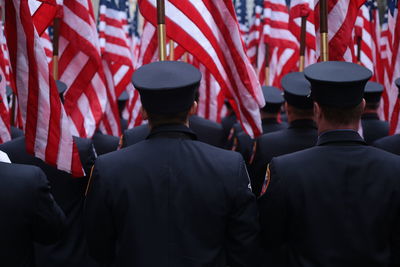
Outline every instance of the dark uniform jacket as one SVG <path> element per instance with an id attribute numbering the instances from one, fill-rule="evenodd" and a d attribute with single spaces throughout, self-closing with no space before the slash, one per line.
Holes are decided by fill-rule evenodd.
<path id="1" fill-rule="evenodd" d="M 377 114 L 375 113 L 368 113 L 362 115 L 362 123 L 363 135 L 365 140 L 368 145 L 370 145 L 375 141 L 386 136 L 388 136 L 389 132 L 389 126 L 388 122 L 380 120 Z"/>
<path id="2" fill-rule="evenodd" d="M 234 112 L 228 116 L 224 117 L 221 121 L 221 123 L 224 133 L 224 139 L 226 140 L 228 137 L 234 124 L 237 123 L 237 118 Z"/>
<path id="3" fill-rule="evenodd" d="M 11 139 L 19 138 L 18 137 L 24 136 L 24 134 L 23 130 L 20 129 L 16 127 L 12 126 L 10 127 Z"/>
<path id="4" fill-rule="evenodd" d="M 94 263 L 89 257 L 87 253 L 87 248 L 84 238 L 82 217 L 84 196 L 88 178 L 72 178 L 70 174 L 60 171 L 27 153 L 25 147 L 25 137 L 21 137 L 0 145 L 0 150 L 6 152 L 13 163 L 19 163 L 37 166 L 43 170 L 50 182 L 51 188 L 51 193 L 66 215 L 67 225 L 66 233 L 61 240 L 54 245 L 50 246 L 45 246 L 37 245 L 35 251 L 36 263 L 38 267 L 92 267 Z M 75 138 L 82 163 L 87 174 L 89 174 L 95 160 L 95 156 L 92 141 L 88 139 L 79 138 Z"/>
<path id="5" fill-rule="evenodd" d="M 263 134 L 265 134 L 277 131 L 282 130 L 287 128 L 287 124 L 283 122 L 278 122 L 277 119 L 271 118 L 264 118 L 266 119 L 262 119 L 262 124 Z"/>
<path id="6" fill-rule="evenodd" d="M 119 143 L 119 138 L 114 136 L 103 134 L 100 132 L 96 132 L 93 136 L 92 138 L 94 147 L 96 151 L 97 155 L 101 155 L 117 150 Z"/>
<path id="7" fill-rule="evenodd" d="M 91 255 L 99 261 L 117 267 L 136 266 L 134 267 L 163 266 L 179 267 L 210 266 L 216 267 L 256 266 L 252 264 L 255 241 L 258 234 L 257 208 L 254 196 L 249 187 L 249 180 L 244 162 L 239 154 L 196 141 L 194 133 L 188 128 L 182 125 L 166 125 L 155 128 L 146 140 L 135 145 L 98 157 L 94 170 L 85 209 L 88 243 Z"/>
<path id="8" fill-rule="evenodd" d="M 259 200 L 263 245 L 270 249 L 286 244 L 289 266 L 325 266 L 329 267 L 380 266 L 400 266 L 400 157 L 375 148 L 367 146 L 363 139 L 355 131 L 329 131 L 320 136 L 316 147 L 272 159 L 270 167 L 270 181 L 267 191 Z"/>
<path id="9" fill-rule="evenodd" d="M 203 118 L 195 115 L 194 115 L 189 118 L 189 125 L 191 129 L 195 132 L 199 141 L 212 145 L 219 147 L 223 147 L 225 143 L 223 130 L 221 125 L 212 121 Z M 126 147 L 137 143 L 145 139 L 148 135 L 150 131 L 148 125 L 141 125 L 141 126 L 126 130 L 124 133 L 122 143 L 122 147 Z"/>
<path id="10" fill-rule="evenodd" d="M 54 243 L 61 238 L 65 229 L 65 217 L 62 211 L 56 203 L 50 193 L 50 187 L 45 175 L 39 168 L 31 166 L 5 163 L 0 162 L 0 212 L 1 216 L 0 221 L 0 252 L 1 266 L 8 267 L 29 267 L 34 266 L 33 242 L 38 242 L 44 244 L 49 244 Z"/>
<path id="11" fill-rule="evenodd" d="M 400 155 L 400 136 L 399 134 L 395 134 L 397 135 L 389 136 L 376 140 L 373 144 L 373 146 L 395 154 Z"/>
<path id="12" fill-rule="evenodd" d="M 249 172 L 252 184 L 253 192 L 258 196 L 260 193 L 265 177 L 267 166 L 273 158 L 282 155 L 291 153 L 315 146 L 318 138 L 318 133 L 315 122 L 311 120 L 297 120 L 290 123 L 289 129 L 286 129 L 263 135 L 257 139 L 256 149 L 254 159 L 249 169 Z"/>

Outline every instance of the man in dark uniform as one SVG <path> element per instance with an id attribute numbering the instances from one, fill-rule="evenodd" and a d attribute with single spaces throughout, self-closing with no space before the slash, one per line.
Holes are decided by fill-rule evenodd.
<path id="1" fill-rule="evenodd" d="M 315 102 L 314 111 L 319 133 L 318 146 L 275 158 L 271 162 L 266 181 L 266 192 L 259 200 L 262 240 L 263 244 L 268 251 L 286 244 L 288 266 L 328 266 L 332 267 L 377 266 L 400 266 L 400 158 L 394 155 L 367 145 L 357 131 L 365 104 L 363 93 L 365 85 L 372 75 L 368 69 L 353 63 L 331 61 L 319 63 L 307 67 L 304 72 L 306 77 L 311 83 L 312 96 Z"/>
<path id="2" fill-rule="evenodd" d="M 88 243 L 91 255 L 101 263 L 116 266 L 172 266 L 176 267 L 205 266 L 257 266 L 252 262 L 258 230 L 256 202 L 250 188 L 248 175 L 242 158 L 239 154 L 196 141 L 196 135 L 188 126 L 188 117 L 195 112 L 197 104 L 194 100 L 195 91 L 199 85 L 201 74 L 197 69 L 187 63 L 172 61 L 162 61 L 143 66 L 136 71 L 133 77 L 133 83 L 141 95 L 144 118 L 148 118 L 151 131 L 146 140 L 121 150 L 99 157 L 95 165 L 86 203 L 86 224 Z"/>
<path id="3" fill-rule="evenodd" d="M 83 235 L 83 226 L 82 222 L 84 194 L 87 185 L 88 177 L 74 178 L 68 173 L 58 170 L 54 167 L 47 164 L 41 160 L 26 152 L 25 137 L 20 137 L 0 145 L 0 150 L 5 151 L 13 163 L 32 165 L 39 167 L 46 175 L 49 180 L 51 187 L 51 192 L 57 202 L 65 213 L 67 226 L 66 233 L 56 244 L 49 246 L 36 245 L 35 250 L 35 257 L 36 265 L 42 267 L 91 267 L 96 265 L 92 259 L 88 256 L 86 244 Z M 96 158 L 92 140 L 82 138 L 74 137 L 85 172 L 88 176 Z M 61 97 L 65 89 L 62 82 L 57 82 L 58 89 Z"/>
<path id="4" fill-rule="evenodd" d="M 371 145 L 374 141 L 383 137 L 388 136 L 389 132 L 389 126 L 388 122 L 379 120 L 378 111 L 380 103 L 381 98 L 384 88 L 381 84 L 374 82 L 368 82 L 365 88 L 364 97 L 366 103 L 366 107 L 364 113 L 361 118 L 362 127 L 363 131 L 363 135 L 364 139 L 368 145 Z"/>
<path id="5" fill-rule="evenodd" d="M 313 104 L 311 97 L 310 83 L 305 78 L 303 72 L 295 72 L 285 75 L 281 82 L 284 92 L 284 97 L 286 102 L 285 107 L 289 123 L 289 128 L 264 135 L 258 138 L 254 160 L 249 169 L 250 176 L 252 183 L 253 192 L 258 196 L 260 193 L 265 177 L 267 166 L 273 158 L 282 155 L 287 154 L 309 148 L 316 144 L 318 136 L 316 124 L 314 123 Z"/>
<path id="6" fill-rule="evenodd" d="M 278 120 L 278 116 L 280 112 L 281 107 L 284 102 L 282 91 L 275 87 L 269 86 L 263 86 L 262 89 L 266 104 L 260 111 L 261 112 L 262 126 L 264 134 L 272 132 L 281 130 L 287 128 L 286 123 L 280 123 Z"/>
<path id="7" fill-rule="evenodd" d="M 189 125 L 190 129 L 194 131 L 199 141 L 215 146 L 223 148 L 225 143 L 224 138 L 224 133 L 221 125 L 217 123 L 203 118 L 194 114 L 189 118 Z M 146 139 L 146 138 L 150 132 L 149 124 L 145 124 L 140 126 L 129 129 L 124 132 L 122 139 L 122 147 L 126 147 L 137 143 Z"/>
<path id="8" fill-rule="evenodd" d="M 61 209 L 55 202 L 50 193 L 50 187 L 45 175 L 39 168 L 31 166 L 16 164 L 12 164 L 0 162 L 0 212 L 1 216 L 0 223 L 0 250 L 1 266 L 8 267 L 35 266 L 34 261 L 33 242 L 37 242 L 43 244 L 50 244 L 54 243 L 60 239 L 65 229 L 65 217 Z"/>
<path id="9" fill-rule="evenodd" d="M 384 150 L 395 154 L 400 155 L 400 134 L 395 134 L 395 135 L 384 137 L 375 141 L 373 144 L 373 146 L 377 147 Z M 399 90 L 399 93 L 398 98 L 400 98 L 400 78 L 398 78 L 395 82 L 395 83 Z"/>
<path id="10" fill-rule="evenodd" d="M 97 154 L 101 155 L 117 150 L 119 145 L 120 139 L 120 138 L 115 136 L 104 134 L 98 130 L 94 134 L 92 138 L 95 149 Z M 119 112 L 120 120 L 121 131 L 124 132 L 127 128 L 128 124 L 127 120 L 123 119 L 122 114 L 129 97 L 128 93 L 124 90 L 120 96 L 119 95 L 118 102 L 118 108 Z"/>

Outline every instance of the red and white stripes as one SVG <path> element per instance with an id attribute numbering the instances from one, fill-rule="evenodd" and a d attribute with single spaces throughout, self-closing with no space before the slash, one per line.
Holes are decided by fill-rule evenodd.
<path id="1" fill-rule="evenodd" d="M 328 24 L 329 60 L 335 61 L 346 61 L 353 62 L 354 55 L 352 33 L 358 12 L 359 8 L 365 3 L 365 0 L 332 0 L 328 1 Z M 320 46 L 320 15 L 319 0 L 315 0 L 315 24 L 317 36 L 317 54 L 319 58 L 320 52 L 319 50 Z"/>
<path id="2" fill-rule="evenodd" d="M 65 100 L 64 105 L 67 113 L 73 123 L 72 130 L 73 134 L 85 138 L 91 138 L 100 122 L 105 111 L 107 100 L 106 80 L 100 55 L 99 37 L 97 32 L 92 3 L 92 0 L 69 0 L 64 2 L 63 9 L 63 16 L 60 24 L 59 57 L 59 79 L 66 84 L 68 89 L 64 95 Z"/>
<path id="3" fill-rule="evenodd" d="M 259 109 L 264 105 L 264 99 L 261 91 L 261 87 L 257 80 L 255 72 L 246 54 L 232 1 L 190 0 L 191 1 L 171 0 L 166 2 L 167 35 L 195 57 L 212 73 L 226 95 L 235 101 L 234 108 L 243 127 L 250 136 L 257 136 L 262 133 Z M 156 0 L 141 0 L 139 3 L 142 15 L 154 25 L 156 24 Z"/>
<path id="4" fill-rule="evenodd" d="M 59 97 L 56 85 L 48 66 L 44 49 L 40 42 L 40 38 L 33 24 L 32 18 L 29 11 L 28 0 L 14 0 L 6 2 L 6 25 L 7 41 L 10 52 L 11 65 L 16 83 L 19 105 L 23 120 L 26 140 L 26 147 L 28 152 L 43 160 L 47 163 L 65 171 L 70 172 L 75 176 L 79 177 L 84 175 L 77 148 L 71 135 L 69 121 Z"/>

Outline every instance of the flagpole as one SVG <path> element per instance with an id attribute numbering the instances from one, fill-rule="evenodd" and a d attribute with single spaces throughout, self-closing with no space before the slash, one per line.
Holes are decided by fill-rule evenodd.
<path id="1" fill-rule="evenodd" d="M 319 1 L 320 5 L 320 24 L 321 44 L 320 50 L 321 52 L 321 60 L 324 61 L 328 61 L 329 59 L 328 35 L 328 13 L 327 0 L 321 0 Z"/>
<path id="2" fill-rule="evenodd" d="M 269 57 L 270 59 L 269 52 L 269 45 L 267 44 L 265 44 L 265 59 L 266 63 L 265 72 L 265 86 L 269 86 L 270 85 L 269 82 L 270 74 Z"/>
<path id="3" fill-rule="evenodd" d="M 171 39 L 170 38 L 169 45 L 169 59 L 170 61 L 174 61 L 174 41 Z"/>
<path id="4" fill-rule="evenodd" d="M 159 52 L 159 60 L 161 61 L 165 61 L 166 59 L 166 37 L 165 16 L 165 0 L 157 0 L 157 20 L 158 24 L 157 29 L 158 36 Z"/>
<path id="5" fill-rule="evenodd" d="M 53 22 L 53 76 L 55 80 L 58 80 L 59 78 L 58 64 L 59 50 L 59 44 L 60 18 L 55 18 Z"/>
<path id="6" fill-rule="evenodd" d="M 357 36 L 357 63 L 361 65 L 361 52 L 362 40 L 361 36 Z"/>
<path id="7" fill-rule="evenodd" d="M 305 67 L 305 59 L 306 41 L 306 28 L 307 18 L 308 17 L 305 16 L 301 17 L 301 26 L 300 45 L 300 52 L 299 71 L 302 72 L 303 72 Z"/>

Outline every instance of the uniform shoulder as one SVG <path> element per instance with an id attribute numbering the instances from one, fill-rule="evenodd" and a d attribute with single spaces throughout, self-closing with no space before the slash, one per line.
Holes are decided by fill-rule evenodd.
<path id="1" fill-rule="evenodd" d="M 33 184 L 39 181 L 43 177 L 45 176 L 41 169 L 38 167 L 29 165 L 21 164 L 14 164 L 4 163 L 0 162 L 0 172 L 2 175 L 2 180 L 10 180 L 16 182 L 16 184 L 25 185 Z"/>
<path id="2" fill-rule="evenodd" d="M 373 146 L 378 147 L 384 147 L 388 145 L 396 144 L 400 144 L 400 134 L 395 134 L 397 135 L 388 136 L 381 138 L 377 140 L 373 143 Z"/>

